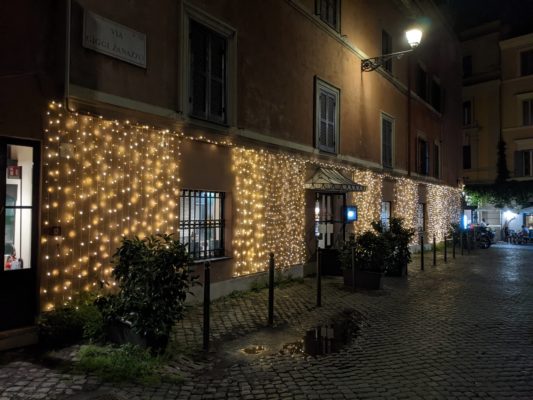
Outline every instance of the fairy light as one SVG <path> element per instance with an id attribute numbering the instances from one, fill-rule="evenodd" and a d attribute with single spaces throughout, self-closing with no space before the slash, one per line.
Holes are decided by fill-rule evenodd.
<path id="1" fill-rule="evenodd" d="M 428 224 L 427 229 L 429 238 L 435 237 L 437 242 L 443 241 L 445 236 L 448 232 L 452 223 L 459 222 L 461 206 L 461 189 L 451 187 L 432 184 L 427 184 L 427 194 Z"/>
<path id="2" fill-rule="evenodd" d="M 352 177 L 354 181 L 363 185 L 366 187 L 366 191 L 362 192 L 352 192 L 352 201 L 358 206 L 358 221 L 354 222 L 355 233 L 360 233 L 371 229 L 371 223 L 380 219 L 382 196 L 384 175 L 368 170 L 358 170 L 353 171 Z"/>
<path id="3" fill-rule="evenodd" d="M 417 223 L 419 198 L 418 187 L 419 183 L 417 181 L 403 177 L 395 177 L 394 194 L 394 202 L 396 211 L 395 216 L 401 217 L 404 221 L 405 227 L 415 229 L 418 227 Z M 415 235 L 411 244 L 418 243 L 418 235 Z"/>

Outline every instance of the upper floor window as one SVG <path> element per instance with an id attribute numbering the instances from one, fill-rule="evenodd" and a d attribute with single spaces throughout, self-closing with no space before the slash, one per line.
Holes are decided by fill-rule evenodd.
<path id="1" fill-rule="evenodd" d="M 469 126 L 473 124 L 473 112 L 472 101 L 470 100 L 465 100 L 467 101 L 463 101 L 462 110 L 463 110 L 462 114 L 462 118 L 463 126 Z"/>
<path id="2" fill-rule="evenodd" d="M 224 256 L 224 193 L 183 189 L 180 195 L 180 207 L 179 230 L 180 241 L 187 246 L 189 254 L 195 259 L 204 259 Z"/>
<path id="3" fill-rule="evenodd" d="M 463 78 L 466 78 L 471 76 L 472 74 L 472 57 L 469 55 L 465 56 L 463 56 L 462 61 Z"/>
<path id="4" fill-rule="evenodd" d="M 190 71 L 189 94 L 190 114 L 195 117 L 218 123 L 227 123 L 227 111 L 226 107 L 227 101 L 227 38 L 222 35 L 191 19 L 189 26 L 189 37 Z"/>
<path id="5" fill-rule="evenodd" d="M 463 145 L 463 169 L 471 169 L 471 146 L 469 145 Z"/>
<path id="6" fill-rule="evenodd" d="M 340 2 L 340 0 L 317 0 L 317 6 L 316 8 L 321 20 L 328 24 L 332 28 L 338 31 L 339 29 Z"/>
<path id="7" fill-rule="evenodd" d="M 434 161 L 433 168 L 433 176 L 436 178 L 440 178 L 440 164 L 441 160 L 440 153 L 440 146 L 437 142 L 434 145 L 433 163 Z"/>
<path id="8" fill-rule="evenodd" d="M 525 100 L 522 102 L 523 118 L 523 125 L 533 125 L 533 99 L 527 99 L 529 100 Z"/>
<path id="9" fill-rule="evenodd" d="M 428 175 L 429 171 L 429 151 L 428 144 L 426 140 L 418 136 L 417 143 L 417 172 L 422 175 Z"/>
<path id="10" fill-rule="evenodd" d="M 382 141 L 382 163 L 383 167 L 389 168 L 393 168 L 393 127 L 394 123 L 393 119 L 383 114 L 381 119 Z"/>
<path id="11" fill-rule="evenodd" d="M 527 51 L 521 52 L 521 76 L 533 74 L 533 49 Z"/>
<path id="12" fill-rule="evenodd" d="M 429 96 L 428 95 L 428 76 L 426 71 L 419 65 L 417 66 L 416 79 L 416 91 L 419 96 L 423 99 L 427 101 Z"/>
<path id="13" fill-rule="evenodd" d="M 441 109 L 442 93 L 440 84 L 434 79 L 432 79 L 431 84 L 431 104 L 435 110 L 439 111 L 440 113 Z"/>
<path id="14" fill-rule="evenodd" d="M 516 151 L 514 156 L 515 166 L 515 177 L 529 177 L 533 176 L 533 150 L 522 150 L 520 151 Z"/>
<path id="15" fill-rule="evenodd" d="M 315 79 L 316 104 L 315 107 L 316 111 L 315 122 L 315 142 L 318 149 L 331 153 L 337 153 L 339 133 L 339 106 L 340 90 L 319 79 Z"/>
<path id="16" fill-rule="evenodd" d="M 392 47 L 392 38 L 389 33 L 384 30 L 382 30 L 382 53 L 380 54 L 390 54 L 393 52 Z M 393 58 L 389 59 L 383 63 L 383 67 L 387 72 L 392 73 L 392 59 Z"/>

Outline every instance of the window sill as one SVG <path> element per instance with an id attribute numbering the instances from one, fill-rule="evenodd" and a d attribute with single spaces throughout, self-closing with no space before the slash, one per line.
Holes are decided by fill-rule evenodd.
<path id="1" fill-rule="evenodd" d="M 232 257 L 224 256 L 220 257 L 217 257 L 205 259 L 204 259 L 195 260 L 191 263 L 195 265 L 199 264 L 202 264 L 206 262 L 214 263 L 215 262 L 219 262 L 232 259 Z"/>

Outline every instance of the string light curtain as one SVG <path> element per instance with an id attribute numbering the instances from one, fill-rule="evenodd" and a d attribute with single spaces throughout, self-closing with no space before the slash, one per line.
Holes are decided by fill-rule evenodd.
<path id="1" fill-rule="evenodd" d="M 121 237 L 136 235 L 140 237 L 159 232 L 174 233 L 178 228 L 177 211 L 179 191 L 178 163 L 179 157 L 179 139 L 175 134 L 125 122 L 112 121 L 97 117 L 83 116 L 67 112 L 57 103 L 51 103 L 49 107 L 43 159 L 44 192 L 42 212 L 43 234 L 41 238 L 42 265 L 45 272 L 41 286 L 42 304 L 45 309 L 51 309 L 56 305 L 67 304 L 81 293 L 96 287 L 101 280 L 111 282 L 111 257 L 120 243 Z"/>
<path id="2" fill-rule="evenodd" d="M 461 203 L 461 189 L 432 184 L 427 184 L 427 201 L 428 223 L 427 229 L 430 240 L 435 235 L 437 242 L 441 242 L 450 229 L 452 223 L 457 223 L 460 217 Z"/>
<path id="3" fill-rule="evenodd" d="M 232 148 L 232 167 L 235 177 L 235 219 L 233 244 L 235 265 L 234 276 L 253 273 L 265 270 L 268 265 L 268 254 L 274 252 L 276 259 L 276 267 L 281 268 L 303 263 L 305 259 L 304 231 L 305 227 L 305 193 L 304 189 L 305 163 L 301 158 L 283 154 L 251 149 Z"/>
<path id="4" fill-rule="evenodd" d="M 371 223 L 380 219 L 383 184 L 384 175 L 368 170 L 356 170 L 352 172 L 353 181 L 366 186 L 366 191 L 362 192 L 353 192 L 352 195 L 353 203 L 358 206 L 358 221 L 354 222 L 354 228 L 356 233 L 360 233 L 372 229 Z"/>
<path id="5" fill-rule="evenodd" d="M 395 178 L 394 193 L 394 203 L 395 209 L 394 216 L 402 218 L 404 221 L 404 226 L 408 228 L 418 229 L 417 212 L 419 199 L 418 194 L 418 182 L 408 178 L 400 177 Z M 415 235 L 411 244 L 418 243 L 418 235 Z"/>

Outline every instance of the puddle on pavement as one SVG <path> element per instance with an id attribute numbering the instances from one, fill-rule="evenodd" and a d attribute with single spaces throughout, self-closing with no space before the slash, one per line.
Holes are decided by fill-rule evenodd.
<path id="1" fill-rule="evenodd" d="M 296 356 L 301 355 L 316 356 L 334 353 L 339 351 L 345 346 L 351 343 L 359 331 L 362 320 L 361 314 L 352 309 L 347 309 L 331 318 L 325 323 L 308 329 L 300 339 L 283 343 L 283 337 L 276 337 L 276 334 L 270 335 L 268 345 L 264 339 L 265 344 L 251 344 L 243 348 L 238 349 L 241 355 L 248 356 L 258 356 L 270 354 L 277 354 L 289 356 Z M 261 343 L 259 340 L 254 343 Z"/>

